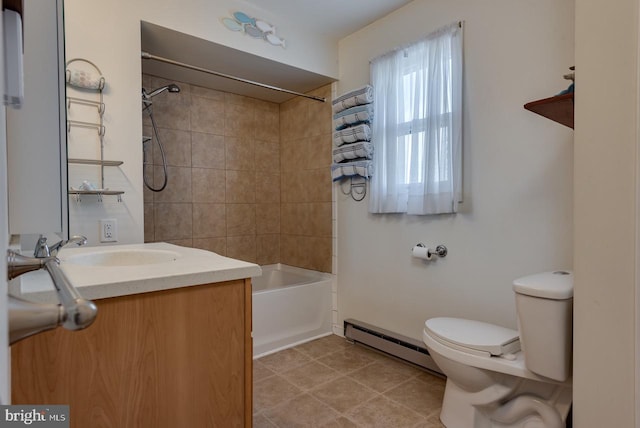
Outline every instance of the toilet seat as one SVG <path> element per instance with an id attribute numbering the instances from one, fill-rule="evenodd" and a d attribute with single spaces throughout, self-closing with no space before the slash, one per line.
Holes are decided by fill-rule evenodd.
<path id="1" fill-rule="evenodd" d="M 435 352 L 448 359 L 473 367 L 490 370 L 496 372 L 524 378 L 558 384 L 562 383 L 571 384 L 571 378 L 564 382 L 555 381 L 538 375 L 528 370 L 525 365 L 523 352 L 516 352 L 509 358 L 505 358 L 501 356 L 493 356 L 487 352 L 476 352 L 475 354 L 469 351 L 470 348 L 458 347 L 452 346 L 451 342 L 448 342 L 439 338 L 424 327 L 422 340 L 426 345 L 430 353 Z"/>
<path id="2" fill-rule="evenodd" d="M 458 318 L 439 317 L 430 319 L 425 322 L 425 330 L 431 337 L 444 345 L 466 353 L 485 357 L 496 356 L 502 356 L 520 351 L 520 344 L 518 331 L 478 321 Z"/>

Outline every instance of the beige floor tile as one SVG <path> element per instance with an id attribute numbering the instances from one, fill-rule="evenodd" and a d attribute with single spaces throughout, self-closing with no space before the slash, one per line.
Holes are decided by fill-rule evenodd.
<path id="1" fill-rule="evenodd" d="M 340 416 L 337 413 L 325 404 L 308 394 L 304 394 L 265 412 L 265 416 L 276 424 L 279 428 L 300 427 L 318 427 Z"/>
<path id="2" fill-rule="evenodd" d="M 254 361 L 254 426 L 268 428 L 309 427 L 332 428 L 444 428 L 439 419 L 445 384 L 445 380 L 402 361 L 371 350 L 363 346 L 350 344 L 341 337 L 332 335 L 267 356 Z"/>
<path id="3" fill-rule="evenodd" d="M 389 364 L 393 365 L 398 363 L 397 360 L 381 352 L 373 350 L 363 345 L 355 344 L 348 349 L 355 355 L 359 355 L 367 358 L 373 361 Z"/>
<path id="4" fill-rule="evenodd" d="M 267 419 L 264 415 L 260 414 L 255 414 L 257 415 L 253 415 L 253 428 L 277 428 L 277 426 L 275 425 Z"/>
<path id="5" fill-rule="evenodd" d="M 391 389 L 408 380 L 414 375 L 410 372 L 405 370 L 398 364 L 384 364 L 376 362 L 351 373 L 349 377 L 357 381 L 378 392 L 384 392 Z"/>
<path id="6" fill-rule="evenodd" d="M 430 416 L 433 412 L 441 407 L 444 393 L 444 387 L 438 384 L 426 382 L 416 378 L 414 378 L 385 393 L 385 396 L 419 413 L 424 416 Z"/>
<path id="7" fill-rule="evenodd" d="M 374 361 L 365 355 L 358 354 L 352 350 L 355 348 L 350 347 L 338 351 L 318 359 L 322 363 L 344 374 L 360 369 Z"/>
<path id="8" fill-rule="evenodd" d="M 290 382 L 303 390 L 309 390 L 332 380 L 340 376 L 340 373 L 320 363 L 312 361 L 313 362 L 308 363 L 296 368 L 280 374 Z"/>
<path id="9" fill-rule="evenodd" d="M 369 428 L 384 428 L 395 427 L 399 428 L 412 427 L 425 420 L 424 417 L 401 405 L 383 396 L 379 396 L 347 412 L 346 416 L 361 426 Z"/>
<path id="10" fill-rule="evenodd" d="M 342 377 L 325 384 L 311 391 L 313 396 L 340 412 L 345 412 L 375 397 L 377 393 L 347 377 Z"/>
<path id="11" fill-rule="evenodd" d="M 253 397 L 254 413 L 258 413 L 276 406 L 301 394 L 301 390 L 281 377 L 276 375 L 254 383 Z"/>
<path id="12" fill-rule="evenodd" d="M 446 383 L 446 378 L 440 375 L 433 374 L 425 370 L 416 369 L 418 372 L 416 378 L 428 383 L 444 388 Z"/>
<path id="13" fill-rule="evenodd" d="M 425 374 L 430 377 L 433 377 L 433 375 L 429 373 L 424 369 L 420 368 L 405 361 L 392 357 L 388 356 L 382 360 L 378 360 L 379 363 L 390 366 L 397 370 L 408 374 L 412 376 L 419 377 Z"/>
<path id="14" fill-rule="evenodd" d="M 256 382 L 260 381 L 275 374 L 276 373 L 266 367 L 258 360 L 253 360 L 253 381 Z"/>
<path id="15" fill-rule="evenodd" d="M 343 416 L 341 416 L 328 422 L 320 426 L 320 428 L 357 428 L 362 427 L 354 422 Z"/>
<path id="16" fill-rule="evenodd" d="M 427 418 L 423 421 L 414 426 L 413 428 L 446 428 L 441 422 L 439 418 L 439 414 L 440 412 L 438 411 L 433 415 Z"/>
<path id="17" fill-rule="evenodd" d="M 306 356 L 302 353 L 293 348 L 285 350 L 260 358 L 259 360 L 264 366 L 277 373 L 285 372 L 296 368 L 309 362 L 310 358 Z"/>
<path id="18" fill-rule="evenodd" d="M 330 335 L 298 346 L 297 345 L 296 349 L 312 358 L 320 358 L 337 351 L 337 350 L 344 349 L 352 345 L 343 338 L 335 335 Z"/>

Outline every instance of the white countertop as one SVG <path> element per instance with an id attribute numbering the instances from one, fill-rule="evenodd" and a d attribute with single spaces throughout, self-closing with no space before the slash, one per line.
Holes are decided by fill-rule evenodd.
<path id="1" fill-rule="evenodd" d="M 261 268 L 255 264 L 225 257 L 209 251 L 178 246 L 166 243 L 150 243 L 99 247 L 83 247 L 65 248 L 58 253 L 61 268 L 70 281 L 85 299 L 99 299 L 171 289 L 248 278 L 261 275 Z M 166 251 L 176 255 L 169 262 L 133 265 L 97 266 L 84 265 L 73 262 L 73 257 L 99 252 L 145 250 Z M 32 301 L 43 302 L 57 302 L 57 296 L 47 271 L 41 270 L 25 274 L 10 282 L 10 290 L 12 294 Z"/>

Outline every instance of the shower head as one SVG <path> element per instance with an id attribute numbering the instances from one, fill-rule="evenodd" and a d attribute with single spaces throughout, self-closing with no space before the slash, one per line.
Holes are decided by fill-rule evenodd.
<path id="1" fill-rule="evenodd" d="M 142 96 L 143 100 L 149 100 L 153 97 L 165 91 L 167 91 L 173 93 L 178 93 L 180 92 L 180 88 L 175 84 L 170 84 L 156 89 L 148 93 L 146 91 L 143 87 L 142 92 Z"/>

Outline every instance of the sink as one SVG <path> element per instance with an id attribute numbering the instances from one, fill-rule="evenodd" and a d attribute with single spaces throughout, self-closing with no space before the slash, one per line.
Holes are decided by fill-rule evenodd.
<path id="1" fill-rule="evenodd" d="M 109 267 L 133 266 L 168 263 L 175 261 L 181 257 L 179 253 L 172 251 L 164 250 L 142 249 L 120 249 L 116 250 L 108 250 L 91 252 L 71 255 L 66 257 L 61 257 L 61 261 L 71 264 L 87 266 Z"/>

